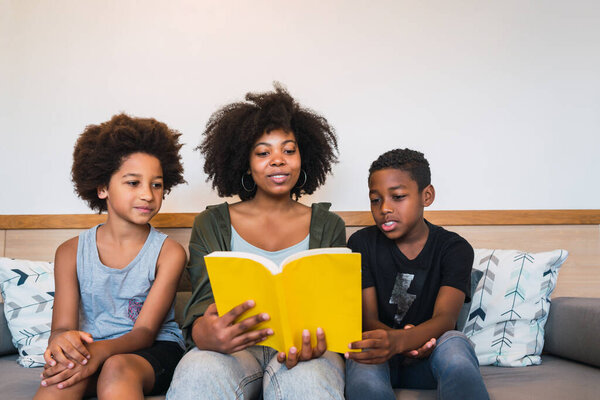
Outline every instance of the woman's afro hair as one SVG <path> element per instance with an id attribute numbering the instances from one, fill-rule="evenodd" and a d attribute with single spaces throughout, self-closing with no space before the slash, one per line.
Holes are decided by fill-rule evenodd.
<path id="1" fill-rule="evenodd" d="M 214 113 L 207 123 L 203 140 L 198 148 L 205 158 L 204 171 L 208 176 L 207 181 L 212 179 L 212 187 L 223 197 L 238 195 L 243 201 L 254 197 L 256 189 L 248 193 L 242 186 L 242 176 L 249 168 L 249 159 L 252 146 L 261 135 L 279 129 L 294 133 L 301 157 L 301 165 L 306 174 L 306 181 L 302 187 L 295 187 L 289 194 L 297 200 L 302 194 L 311 194 L 325 182 L 327 174 L 331 172 L 332 164 L 337 162 L 337 139 L 334 131 L 325 118 L 307 108 L 302 108 L 280 84 L 274 83 L 275 91 L 263 93 L 246 93 L 245 102 L 238 102 L 225 106 Z M 246 187 L 254 185 L 248 179 L 244 179 Z"/>
<path id="2" fill-rule="evenodd" d="M 431 175 L 429 163 L 425 158 L 423 153 L 406 148 L 407 149 L 396 149 L 388 151 L 379 156 L 371 165 L 369 169 L 369 180 L 373 173 L 379 170 L 390 168 L 408 172 L 411 178 L 417 183 L 420 192 L 431 183 Z"/>
<path id="3" fill-rule="evenodd" d="M 98 198 L 97 189 L 102 186 L 108 186 L 111 176 L 117 171 L 128 156 L 134 153 L 144 153 L 156 157 L 160 162 L 163 173 L 164 194 L 169 193 L 173 186 L 186 182 L 183 178 L 183 168 L 179 151 L 182 146 L 179 142 L 180 133 L 169 128 L 163 123 L 150 118 L 133 118 L 123 113 L 112 117 L 109 121 L 96 125 L 88 125 L 76 141 L 73 156 L 73 163 L 71 173 L 76 193 L 87 202 L 91 209 L 101 212 L 106 210 L 106 200 Z"/>

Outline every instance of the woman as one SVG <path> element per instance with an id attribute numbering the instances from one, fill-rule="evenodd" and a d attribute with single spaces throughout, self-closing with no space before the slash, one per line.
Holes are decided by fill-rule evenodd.
<path id="1" fill-rule="evenodd" d="M 265 399 L 286 398 L 343 398 L 344 379 L 343 360 L 338 354 L 327 352 L 325 332 L 316 330 L 317 343 L 310 343 L 310 332 L 304 331 L 302 349 L 291 348 L 287 354 L 278 352 L 271 348 L 257 345 L 273 332 L 269 329 L 249 330 L 270 317 L 266 314 L 260 314 L 235 323 L 236 318 L 255 304 L 250 300 L 221 315 L 217 313 L 203 257 L 213 251 L 243 251 L 261 254 L 277 262 L 293 253 L 311 248 L 345 246 L 345 226 L 340 217 L 328 211 L 330 204 L 320 203 L 308 207 L 296 201 L 303 194 L 310 194 L 322 184 L 336 161 L 337 143 L 333 130 L 324 118 L 299 106 L 283 88 L 276 84 L 274 92 L 246 95 L 247 102 L 235 103 L 224 107 L 213 114 L 208 123 L 200 149 L 205 157 L 204 169 L 220 196 L 238 195 L 241 201 L 231 205 L 225 203 L 210 207 L 196 217 L 190 242 L 190 262 L 188 267 L 193 287 L 193 295 L 185 311 L 184 334 L 190 350 L 178 366 L 167 397 L 173 399 L 198 398 L 257 398 L 262 391 Z"/>

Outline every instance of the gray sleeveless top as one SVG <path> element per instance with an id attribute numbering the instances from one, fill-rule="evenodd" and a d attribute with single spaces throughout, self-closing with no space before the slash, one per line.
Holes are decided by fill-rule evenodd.
<path id="1" fill-rule="evenodd" d="M 101 263 L 96 244 L 96 233 L 99 225 L 80 233 L 79 238 L 77 256 L 77 273 L 80 290 L 80 330 L 90 333 L 95 340 L 113 339 L 131 331 L 146 298 L 155 279 L 156 263 L 164 241 L 167 236 L 150 226 L 150 232 L 142 248 L 133 261 L 123 269 L 110 268 Z M 174 303 L 172 305 L 155 340 L 176 342 L 184 349 L 184 344 L 182 333 L 174 319 Z"/>
<path id="2" fill-rule="evenodd" d="M 272 261 L 279 266 L 284 259 L 293 254 L 309 249 L 310 234 L 306 236 L 303 240 L 287 248 L 276 251 L 268 251 L 255 246 L 251 244 L 241 237 L 238 232 L 234 228 L 231 224 L 231 232 L 232 234 L 230 247 L 232 251 L 246 252 L 260 255 Z"/>

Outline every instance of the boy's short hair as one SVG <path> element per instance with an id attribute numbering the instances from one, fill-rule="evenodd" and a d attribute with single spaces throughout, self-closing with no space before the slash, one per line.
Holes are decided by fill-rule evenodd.
<path id="1" fill-rule="evenodd" d="M 223 197 L 238 195 L 242 201 L 254 198 L 257 189 L 247 192 L 242 185 L 242 176 L 248 171 L 250 154 L 253 145 L 260 136 L 277 129 L 293 133 L 297 142 L 301 158 L 301 166 L 306 174 L 306 181 L 301 187 L 295 186 L 291 192 L 291 196 L 297 199 L 303 194 L 311 194 L 324 183 L 333 163 L 337 162 L 337 140 L 334 130 L 324 117 L 308 109 L 301 107 L 280 84 L 274 83 L 275 91 L 260 93 L 246 93 L 245 102 L 238 102 L 227 105 L 213 113 L 206 126 L 203 141 L 197 148 L 205 156 L 204 171 L 208 176 L 207 181 L 212 179 L 212 187 Z M 247 187 L 253 184 L 246 182 Z"/>
<path id="2" fill-rule="evenodd" d="M 135 118 L 122 113 L 112 117 L 109 121 L 96 125 L 89 125 L 79 137 L 74 148 L 71 175 L 77 195 L 87 202 L 91 209 L 101 212 L 107 210 L 106 199 L 98 198 L 97 187 L 108 186 L 111 177 L 121 166 L 125 158 L 134 153 L 143 153 L 156 157 L 160 162 L 163 174 L 163 185 L 165 194 L 169 193 L 173 186 L 186 182 L 183 178 L 183 168 L 179 151 L 182 146 L 179 142 L 180 133 L 167 127 L 167 125 L 152 118 Z"/>
<path id="3" fill-rule="evenodd" d="M 373 173 L 379 170 L 391 168 L 408 172 L 412 180 L 417 183 L 420 192 L 431 183 L 431 174 L 429 164 L 425 158 L 423 153 L 406 148 L 404 149 L 395 149 L 384 153 L 377 158 L 371 165 L 369 169 L 369 180 Z"/>

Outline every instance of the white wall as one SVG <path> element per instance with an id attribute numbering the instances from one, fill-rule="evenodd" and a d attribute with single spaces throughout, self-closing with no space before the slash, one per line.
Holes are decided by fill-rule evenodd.
<path id="1" fill-rule="evenodd" d="M 194 0 L 158 1 L 0 0 L 0 159 L 1 167 L 0 214 L 88 213 L 84 203 L 73 194 L 70 178 L 71 153 L 76 137 L 87 124 L 102 122 L 118 111 L 161 119 L 184 134 L 184 163 L 188 185 L 175 188 L 162 207 L 166 212 L 196 212 L 219 200 L 204 178 L 201 155 L 194 151 L 208 116 L 220 106 L 242 98 L 245 92 L 270 90 L 272 80 L 282 81 L 301 103 L 322 113 L 336 127 L 340 143 L 340 160 L 326 186 L 308 200 L 332 201 L 334 210 L 367 210 L 366 180 L 369 163 L 385 150 L 406 146 L 424 151 L 430 162 L 438 197 L 432 209 L 558 209 L 599 208 L 600 56 L 600 4 L 597 0 L 499 1 L 460 0 L 416 1 L 252 1 Z"/>

